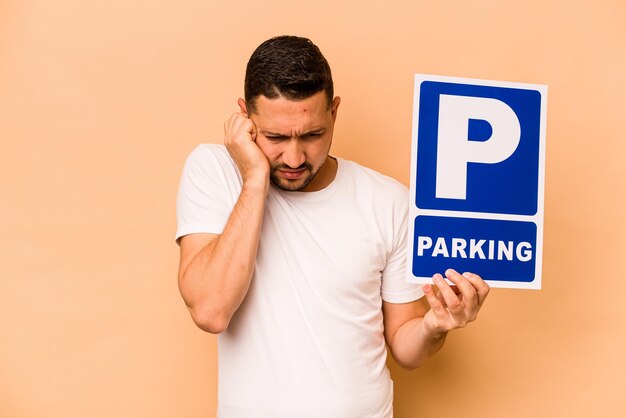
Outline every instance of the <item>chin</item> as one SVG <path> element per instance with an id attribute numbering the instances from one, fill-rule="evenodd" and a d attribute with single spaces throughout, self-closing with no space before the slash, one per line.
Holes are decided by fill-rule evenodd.
<path id="1" fill-rule="evenodd" d="M 304 179 L 294 180 L 290 181 L 279 177 L 273 174 L 270 178 L 272 184 L 277 188 L 284 191 L 300 191 L 304 189 L 313 181 L 314 175 L 310 175 Z"/>
<path id="2" fill-rule="evenodd" d="M 280 179 L 279 181 L 271 180 L 272 184 L 277 188 L 284 191 L 300 191 L 308 186 L 311 182 L 307 179 L 303 181 L 302 180 L 297 182 L 292 182 L 285 180 Z"/>

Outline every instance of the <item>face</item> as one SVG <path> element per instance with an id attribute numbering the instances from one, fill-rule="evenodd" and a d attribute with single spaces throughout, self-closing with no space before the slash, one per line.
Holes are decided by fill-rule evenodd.
<path id="1" fill-rule="evenodd" d="M 270 164 L 270 180 L 278 188 L 288 191 L 310 191 L 321 190 L 333 181 L 337 166 L 327 158 L 332 140 L 334 124 L 340 99 L 336 97 L 329 108 L 325 92 L 320 92 L 306 99 L 295 101 L 283 98 L 269 99 L 264 96 L 256 97 L 256 111 L 248 115 L 255 125 L 257 130 L 256 143 L 267 158 Z M 245 113 L 245 104 L 241 98 L 239 103 Z"/>

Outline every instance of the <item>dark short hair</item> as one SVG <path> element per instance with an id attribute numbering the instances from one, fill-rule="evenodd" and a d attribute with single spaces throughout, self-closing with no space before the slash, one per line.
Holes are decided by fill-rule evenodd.
<path id="1" fill-rule="evenodd" d="M 281 96 L 291 100 L 300 100 L 308 98 L 321 91 L 325 91 L 330 107 L 333 97 L 333 84 L 330 66 L 318 47 L 310 39 L 294 36 L 278 36 L 263 42 L 253 53 L 248 62 L 245 77 L 244 91 L 246 104 L 250 113 L 256 112 L 255 100 L 260 94 L 272 100 Z"/>

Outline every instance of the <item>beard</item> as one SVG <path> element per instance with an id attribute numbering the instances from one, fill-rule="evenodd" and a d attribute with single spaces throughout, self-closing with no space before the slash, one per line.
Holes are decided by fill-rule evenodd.
<path id="1" fill-rule="evenodd" d="M 281 170 L 288 169 L 294 169 L 284 164 L 277 164 L 272 166 L 270 172 L 270 180 L 273 185 L 279 189 L 285 191 L 300 191 L 307 187 L 313 180 L 319 169 L 314 171 L 312 165 L 306 162 L 297 168 L 297 170 L 305 169 L 304 170 L 301 177 L 296 179 L 287 179 L 282 177 L 277 173 Z"/>

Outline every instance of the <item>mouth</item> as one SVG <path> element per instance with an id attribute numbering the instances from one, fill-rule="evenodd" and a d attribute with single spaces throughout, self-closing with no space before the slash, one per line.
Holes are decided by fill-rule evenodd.
<path id="1" fill-rule="evenodd" d="M 312 169 L 311 165 L 306 162 L 299 166 L 300 167 L 293 168 L 283 164 L 278 165 L 275 169 L 276 174 L 280 177 L 287 180 L 296 180 L 300 179 L 306 175 L 308 171 L 309 173 Z"/>
<path id="2" fill-rule="evenodd" d="M 287 179 L 296 179 L 300 178 L 307 170 L 306 166 L 301 168 L 295 169 L 280 169 L 278 170 L 281 176 Z"/>

